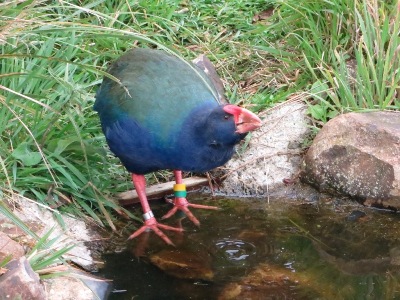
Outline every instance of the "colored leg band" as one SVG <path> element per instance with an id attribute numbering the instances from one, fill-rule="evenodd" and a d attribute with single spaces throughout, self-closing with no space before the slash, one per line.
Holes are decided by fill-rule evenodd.
<path id="1" fill-rule="evenodd" d="M 175 184 L 173 188 L 175 198 L 185 198 L 187 194 L 186 189 L 186 185 L 184 184 Z"/>
<path id="2" fill-rule="evenodd" d="M 154 218 L 154 213 L 153 215 L 152 211 L 148 211 L 148 212 L 142 215 L 144 220 L 146 221 L 152 218 L 153 216 Z"/>
<path id="3" fill-rule="evenodd" d="M 177 198 L 185 198 L 187 194 L 187 192 L 185 191 L 174 191 L 174 196 Z"/>

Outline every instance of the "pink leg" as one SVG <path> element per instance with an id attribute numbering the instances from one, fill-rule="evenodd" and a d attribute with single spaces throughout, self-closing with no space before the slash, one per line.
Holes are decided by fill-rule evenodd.
<path id="1" fill-rule="evenodd" d="M 144 222 L 145 224 L 130 236 L 129 239 L 132 239 L 138 236 L 142 233 L 149 229 L 152 230 L 161 238 L 168 244 L 173 245 L 172 241 L 158 228 L 161 228 L 167 230 L 177 231 L 181 232 L 182 230 L 181 228 L 177 228 L 161 224 L 157 222 L 149 206 L 145 190 L 146 186 L 146 178 L 142 175 L 132 174 L 132 179 L 137 193 L 142 207 L 143 213 Z"/>
<path id="2" fill-rule="evenodd" d="M 199 226 L 200 224 L 199 220 L 192 214 L 188 207 L 198 208 L 203 209 L 210 209 L 217 210 L 220 208 L 213 206 L 211 206 L 195 204 L 189 203 L 186 198 L 182 197 L 176 197 L 174 200 L 174 207 L 166 214 L 161 218 L 163 219 L 168 218 L 175 214 L 178 210 L 182 210 L 187 216 L 195 225 Z M 182 172 L 178 170 L 174 171 L 175 180 L 176 184 L 181 184 L 183 183 L 182 176 Z"/>

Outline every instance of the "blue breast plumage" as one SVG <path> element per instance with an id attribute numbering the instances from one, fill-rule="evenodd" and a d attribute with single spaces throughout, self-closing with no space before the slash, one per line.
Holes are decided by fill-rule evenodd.
<path id="1" fill-rule="evenodd" d="M 224 164 L 234 154 L 234 146 L 244 137 L 245 133 L 237 133 L 233 115 L 225 113 L 224 106 L 217 100 L 216 91 L 212 83 L 201 70 L 177 57 L 160 50 L 134 49 L 129 51 L 112 64 L 108 72 L 118 80 L 105 77 L 97 94 L 94 109 L 99 113 L 103 131 L 111 151 L 119 158 L 128 171 L 137 174 L 142 174 L 163 169 L 174 169 L 187 171 L 204 172 Z"/>

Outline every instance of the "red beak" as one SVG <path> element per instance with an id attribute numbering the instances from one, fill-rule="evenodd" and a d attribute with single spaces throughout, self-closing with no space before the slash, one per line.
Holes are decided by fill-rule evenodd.
<path id="1" fill-rule="evenodd" d="M 223 107 L 224 111 L 234 116 L 234 118 L 237 130 L 235 131 L 238 133 L 245 133 L 254 130 L 258 128 L 262 125 L 262 122 L 258 116 L 248 110 L 235 105 L 228 104 Z"/>

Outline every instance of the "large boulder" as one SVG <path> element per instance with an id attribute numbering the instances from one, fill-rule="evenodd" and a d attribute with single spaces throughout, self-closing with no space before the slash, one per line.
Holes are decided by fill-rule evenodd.
<path id="1" fill-rule="evenodd" d="M 400 209 L 400 112 L 370 112 L 366 113 L 350 113 L 341 115 L 329 121 L 319 132 L 305 156 L 301 176 L 302 180 L 317 187 L 319 191 L 349 196 L 357 199 L 366 204 L 391 208 Z"/>

